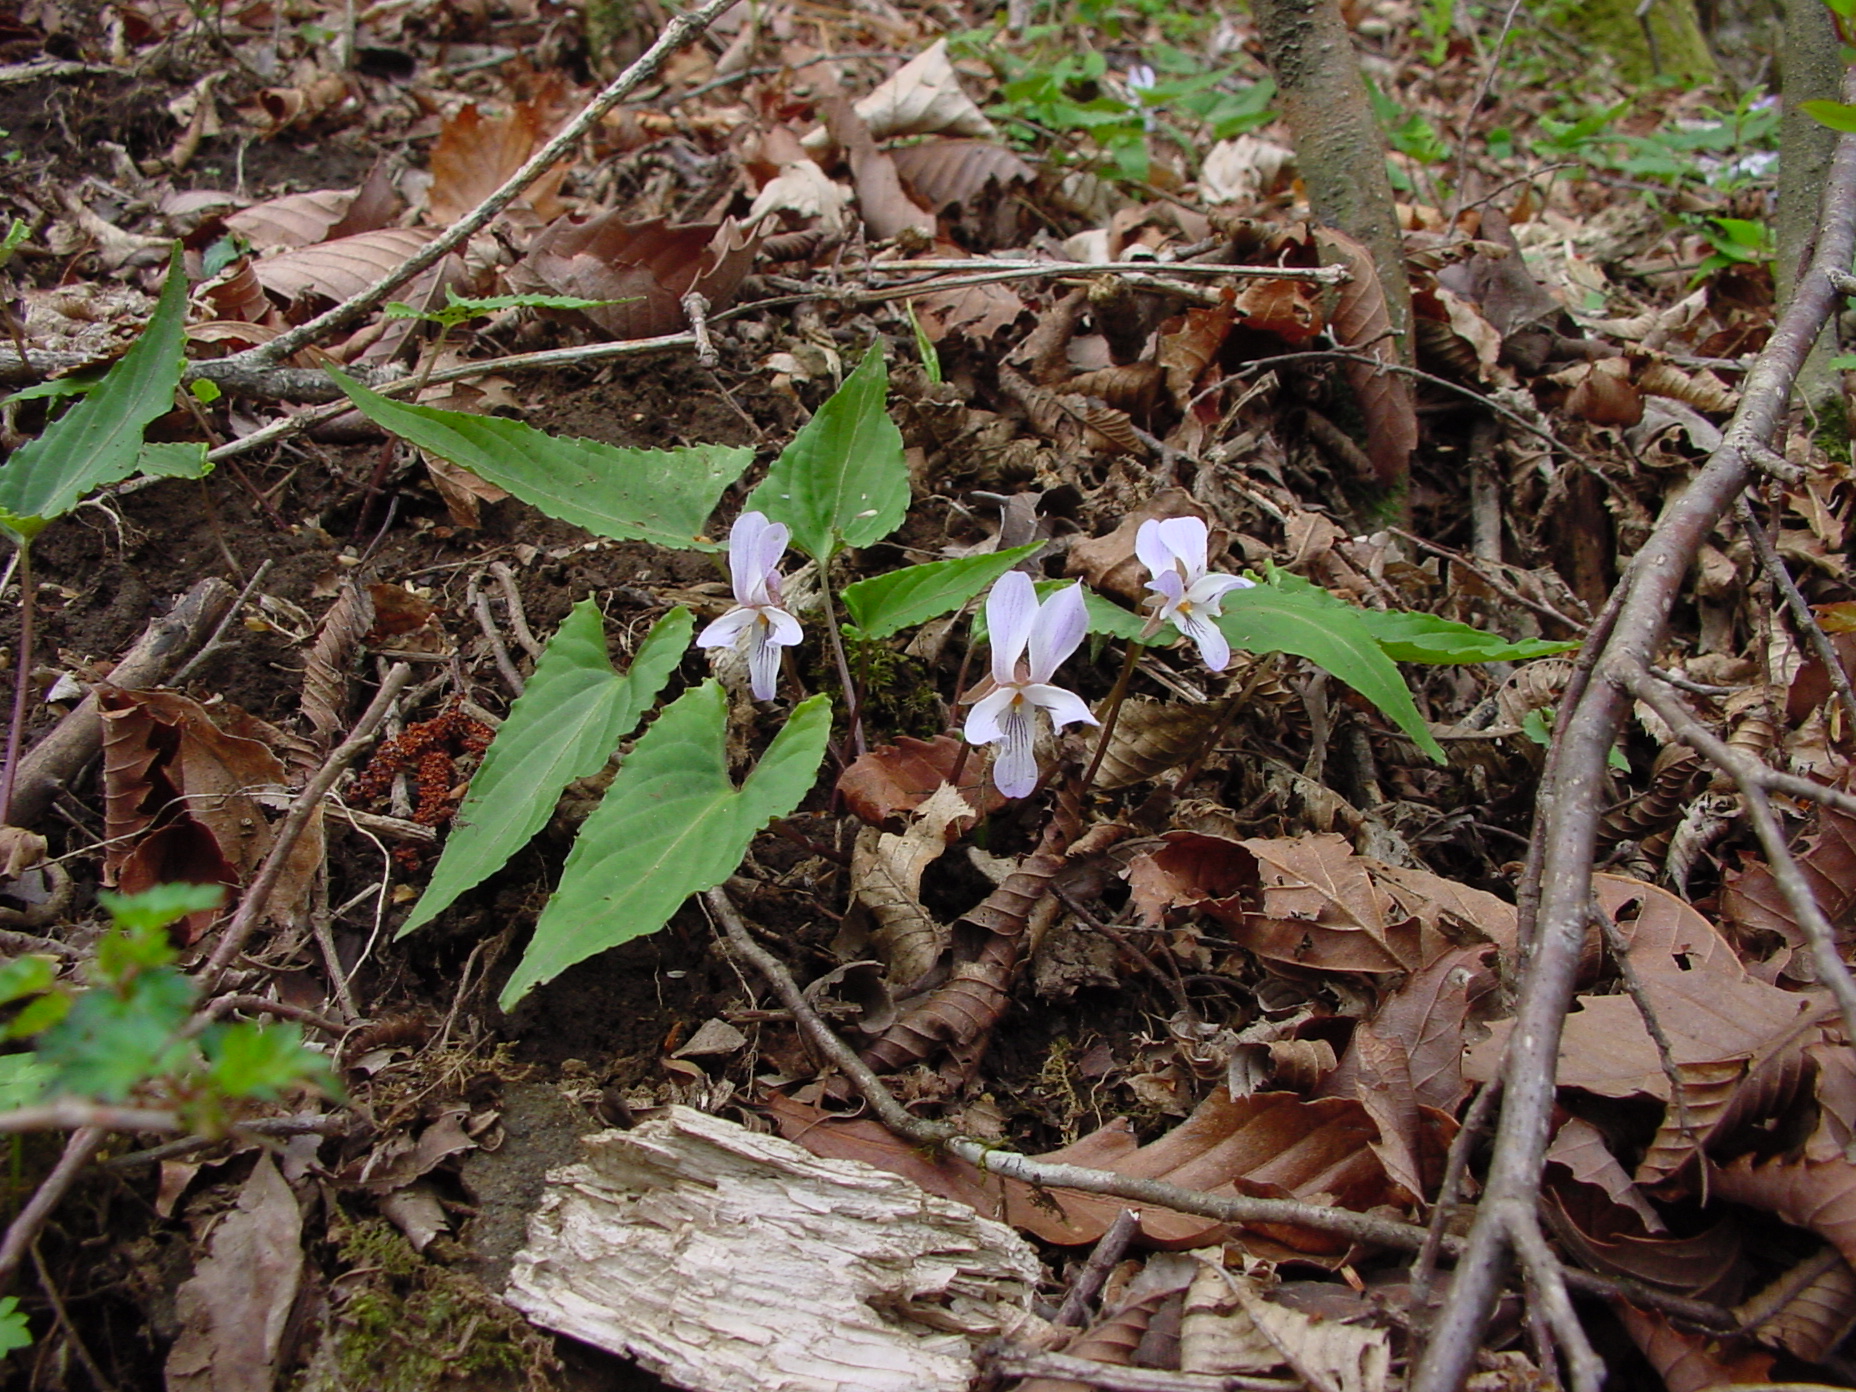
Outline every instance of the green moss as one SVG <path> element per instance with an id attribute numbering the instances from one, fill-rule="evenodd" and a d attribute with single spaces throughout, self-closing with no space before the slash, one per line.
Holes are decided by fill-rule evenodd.
<path id="1" fill-rule="evenodd" d="M 890 647 L 886 642 L 846 635 L 846 652 L 851 668 L 865 687 L 861 719 L 872 744 L 904 734 L 930 739 L 944 732 L 946 715 L 933 680 L 925 665 Z"/>
<path id="2" fill-rule="evenodd" d="M 547 1386 L 546 1371 L 554 1364 L 546 1337 L 471 1278 L 423 1258 L 394 1226 L 378 1218 L 353 1219 L 337 1214 L 329 1227 L 340 1270 L 331 1284 L 330 1319 L 307 1366 L 293 1384 L 294 1392 L 348 1392 L 359 1387 L 374 1392 L 514 1392 Z"/>
<path id="3" fill-rule="evenodd" d="M 1568 30 L 1588 50 L 1610 56 L 1616 63 L 1619 77 L 1628 83 L 1642 83 L 1659 76 L 1690 84 L 1706 84 L 1717 79 L 1718 70 L 1699 25 L 1693 0 L 1660 0 L 1651 7 L 1648 17 L 1649 36 L 1654 39 L 1654 57 L 1634 0 L 1559 0 L 1548 8 L 1551 23 Z"/>

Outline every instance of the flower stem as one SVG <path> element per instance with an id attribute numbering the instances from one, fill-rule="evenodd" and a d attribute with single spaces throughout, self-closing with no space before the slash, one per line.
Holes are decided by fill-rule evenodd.
<path id="1" fill-rule="evenodd" d="M 1080 792 L 1086 795 L 1102 763 L 1115 729 L 1119 714 L 1144 645 L 1135 639 L 1130 639 L 1123 665 L 1115 684 L 1105 702 L 1105 712 L 1101 719 L 1101 729 L 1092 757 L 1080 781 Z"/>
<path id="2" fill-rule="evenodd" d="M 11 824 L 11 815 L 24 728 L 26 721 L 34 625 L 34 587 L 29 544 L 20 544 L 18 554 L 17 578 L 20 588 L 20 638 L 16 659 L 16 676 L 11 719 L 6 741 L 4 774 L 0 776 L 0 823 Z"/>
<path id="3" fill-rule="evenodd" d="M 847 703 L 847 717 L 856 756 L 860 757 L 868 751 L 861 720 L 861 701 L 859 689 L 853 679 L 839 629 L 832 595 L 828 562 L 819 562 L 820 591 L 830 645 Z"/>

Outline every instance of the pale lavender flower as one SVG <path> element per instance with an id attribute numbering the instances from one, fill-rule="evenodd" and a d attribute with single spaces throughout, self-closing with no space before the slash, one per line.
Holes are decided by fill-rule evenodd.
<path id="1" fill-rule="evenodd" d="M 1012 570 L 995 582 L 986 604 L 995 689 L 975 704 L 963 730 L 970 745 L 996 744 L 992 778 L 1002 794 L 1013 798 L 1026 796 L 1036 788 L 1038 774 L 1034 751 L 1034 710 L 1042 708 L 1058 730 L 1073 722 L 1099 723 L 1076 694 L 1049 682 L 1056 669 L 1079 646 L 1088 626 L 1081 584 L 1058 590 L 1040 605 L 1029 576 Z"/>
<path id="2" fill-rule="evenodd" d="M 760 701 L 774 699 L 780 661 L 779 648 L 800 643 L 803 634 L 796 618 L 781 605 L 781 578 L 778 567 L 789 540 L 788 526 L 771 522 L 758 511 L 742 512 L 731 529 L 728 555 L 736 605 L 705 628 L 695 641 L 702 648 L 732 646 L 745 651 L 753 696 Z"/>
<path id="3" fill-rule="evenodd" d="M 1195 643 L 1209 671 L 1220 672 L 1230 663 L 1229 643 L 1214 621 L 1220 615 L 1223 597 L 1232 590 L 1253 587 L 1255 582 L 1238 577 L 1207 572 L 1208 531 L 1203 519 L 1187 517 L 1145 521 L 1137 531 L 1135 546 L 1137 556 L 1154 577 L 1146 587 L 1158 595 L 1158 605 L 1150 620 L 1150 632 L 1169 621 Z"/>
<path id="4" fill-rule="evenodd" d="M 1157 86 L 1157 78 L 1154 68 L 1144 63 L 1139 63 L 1130 68 L 1126 80 L 1134 105 L 1139 109 L 1145 130 L 1151 132 L 1156 129 L 1157 121 L 1153 111 L 1145 101 L 1146 93 Z"/>

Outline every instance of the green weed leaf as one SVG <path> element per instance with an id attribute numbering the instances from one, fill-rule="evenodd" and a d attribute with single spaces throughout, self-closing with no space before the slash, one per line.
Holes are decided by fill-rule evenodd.
<path id="1" fill-rule="evenodd" d="M 1041 548 L 1041 541 L 996 553 L 921 564 L 846 585 L 841 596 L 851 620 L 871 638 L 882 638 L 956 609 L 971 600 L 1012 567 Z"/>
<path id="2" fill-rule="evenodd" d="M 18 1296 L 0 1297 L 0 1356 L 30 1346 L 33 1341 L 25 1314 L 20 1310 Z"/>
<path id="3" fill-rule="evenodd" d="M 688 648 L 695 627 L 688 611 L 678 607 L 657 623 L 638 650 L 626 675 L 618 674 L 608 656 L 602 615 L 591 598 L 576 605 L 546 647 L 523 695 L 517 699 L 485 755 L 428 886 L 400 932 L 401 937 L 428 922 L 508 861 L 543 826 L 568 783 L 598 771 L 654 700 Z"/>
<path id="4" fill-rule="evenodd" d="M 1821 124 L 1839 132 L 1856 132 L 1856 105 L 1828 100 L 1808 100 L 1800 103 L 1800 110 Z"/>
<path id="5" fill-rule="evenodd" d="M 0 1111 L 15 1109 L 33 1104 L 42 1098 L 53 1075 L 51 1070 L 29 1052 L 0 1056 Z"/>
<path id="6" fill-rule="evenodd" d="M 1577 640 L 1559 641 L 1543 639 L 1508 640 L 1499 635 L 1431 615 L 1413 612 L 1361 610 L 1355 610 L 1386 655 L 1394 661 L 1444 665 L 1478 662 L 1523 661 L 1573 650 L 1580 646 Z"/>
<path id="7" fill-rule="evenodd" d="M 37 995 L 50 989 L 55 984 L 57 976 L 57 961 L 50 956 L 43 954 L 27 954 L 12 959 L 0 967 L 0 1004 L 6 1004 L 30 995 Z"/>
<path id="8" fill-rule="evenodd" d="M 135 894 L 121 894 L 105 890 L 97 893 L 98 903 L 111 917 L 114 924 L 128 933 L 153 932 L 167 927 L 190 914 L 217 908 L 224 902 L 225 890 L 221 885 L 176 882 L 157 885 Z"/>
<path id="9" fill-rule="evenodd" d="M 56 1090 L 111 1101 L 123 1101 L 140 1082 L 178 1068 L 188 1050 L 175 1036 L 191 1010 L 193 984 L 169 968 L 141 973 L 123 991 L 95 988 L 78 996 L 65 1018 L 42 1035 L 37 1044 L 38 1059 L 56 1071 Z"/>
<path id="10" fill-rule="evenodd" d="M 137 470 L 146 426 L 172 409 L 182 369 L 187 282 L 176 250 L 155 310 L 141 336 L 98 384 L 35 438 L 15 450 L 0 471 L 0 527 L 19 544 L 29 543 L 52 520 L 65 513 L 91 492 L 129 477 Z"/>
<path id="11" fill-rule="evenodd" d="M 517 421 L 400 403 L 381 396 L 333 369 L 329 374 L 362 412 L 393 433 L 493 483 L 554 518 L 609 538 L 643 540 L 674 549 L 717 550 L 699 535 L 723 490 L 746 469 L 753 452 L 747 447 L 692 446 L 671 450 L 629 449 L 578 438 L 552 436 Z"/>
<path id="12" fill-rule="evenodd" d="M 302 1082 L 324 1082 L 331 1076 L 327 1059 L 303 1046 L 301 1027 L 295 1024 L 240 1023 L 210 1027 L 201 1038 L 202 1051 L 208 1062 L 207 1079 L 224 1097 L 269 1099 Z"/>
<path id="13" fill-rule="evenodd" d="M 911 497 L 901 434 L 886 412 L 887 373 L 880 343 L 872 347 L 860 365 L 786 447 L 746 505 L 790 527 L 794 545 L 823 564 L 842 546 L 862 547 L 884 538 L 901 525 Z"/>
<path id="14" fill-rule="evenodd" d="M 727 755 L 727 697 L 713 679 L 685 693 L 659 715 L 627 757 L 600 807 L 586 820 L 565 865 L 560 887 L 545 907 L 525 955 L 499 998 L 509 1011 L 530 989 L 594 954 L 659 930 L 688 896 L 721 883 L 738 866 L 753 836 L 772 819 L 790 813 L 812 786 L 824 754 L 830 722 L 829 698 L 817 695 L 798 705 L 744 784 L 737 787 L 729 775 Z"/>
<path id="15" fill-rule="evenodd" d="M 1398 669 L 1377 642 L 1358 609 L 1311 585 L 1305 588 L 1273 585 L 1231 592 L 1224 597 L 1219 626 L 1234 649 L 1260 653 L 1279 651 L 1307 658 L 1367 698 L 1438 763 L 1446 763 L 1446 756 L 1426 726 Z"/>

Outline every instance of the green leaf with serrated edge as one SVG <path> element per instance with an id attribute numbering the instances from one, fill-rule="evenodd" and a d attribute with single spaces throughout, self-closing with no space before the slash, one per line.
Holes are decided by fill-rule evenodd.
<path id="1" fill-rule="evenodd" d="M 902 436 L 886 411 L 888 380 L 880 343 L 790 442 L 748 500 L 747 507 L 789 527 L 795 547 L 823 563 L 842 545 L 864 547 L 887 536 L 902 523 L 911 497 Z"/>
<path id="2" fill-rule="evenodd" d="M 1856 132 L 1856 105 L 1827 100 L 1809 100 L 1800 103 L 1800 110 L 1817 122 L 1838 132 Z"/>
<path id="3" fill-rule="evenodd" d="M 210 1027 L 201 1038 L 202 1051 L 208 1063 L 207 1080 L 226 1097 L 270 1099 L 298 1083 L 326 1081 L 330 1075 L 328 1059 L 304 1046 L 301 1025 L 244 1022 Z"/>
<path id="4" fill-rule="evenodd" d="M 954 610 L 974 598 L 1008 570 L 1043 546 L 1042 541 L 996 553 L 920 564 L 846 585 L 841 595 L 848 615 L 868 637 L 879 639 Z"/>
<path id="5" fill-rule="evenodd" d="M 619 675 L 608 656 L 602 615 L 591 597 L 574 606 L 542 654 L 522 696 L 517 699 L 485 755 L 427 887 L 399 934 L 404 936 L 436 917 L 460 896 L 503 866 L 545 824 L 567 784 L 598 772 L 651 705 L 688 648 L 695 627 L 687 609 L 675 608 L 656 624 L 637 651 L 627 673 Z"/>
<path id="6" fill-rule="evenodd" d="M 135 343 L 94 388 L 36 437 L 15 450 L 0 471 L 0 526 L 19 544 L 27 543 L 48 524 L 95 490 L 127 478 L 136 471 L 146 427 L 172 409 L 182 369 L 187 287 L 177 248 L 153 315 Z"/>
<path id="7" fill-rule="evenodd" d="M 218 908 L 225 900 L 225 889 L 222 885 L 171 881 L 134 894 L 121 894 L 106 890 L 98 892 L 97 899 L 116 925 L 126 931 L 163 929 L 192 913 Z"/>
<path id="8" fill-rule="evenodd" d="M 499 486 L 548 515 L 604 537 L 649 541 L 672 549 L 718 550 L 699 535 L 723 490 L 743 472 L 752 458 L 751 448 L 703 445 L 664 450 L 622 448 L 584 439 L 553 436 L 514 420 L 405 404 L 388 399 L 331 369 L 329 374 L 362 412 L 391 432 Z"/>
<path id="9" fill-rule="evenodd" d="M 770 821 L 791 812 L 812 787 L 824 755 L 830 723 L 830 700 L 821 693 L 799 704 L 741 787 L 729 777 L 727 754 L 727 697 L 713 679 L 687 692 L 658 715 L 625 760 L 602 803 L 584 823 L 563 870 L 561 885 L 544 909 L 527 950 L 499 1001 L 509 1011 L 529 990 L 590 956 L 660 929 L 688 896 L 721 883 L 738 867 L 754 835 Z"/>
<path id="10" fill-rule="evenodd" d="M 33 1342 L 26 1316 L 19 1308 L 18 1297 L 8 1296 L 0 1299 L 0 1356 L 30 1346 Z"/>
<path id="11" fill-rule="evenodd" d="M 1279 651 L 1309 659 L 1373 703 L 1436 762 L 1446 763 L 1446 756 L 1425 724 L 1397 667 L 1382 650 L 1356 609 L 1323 591 L 1260 586 L 1226 594 L 1218 623 L 1233 648 L 1257 653 Z"/>

